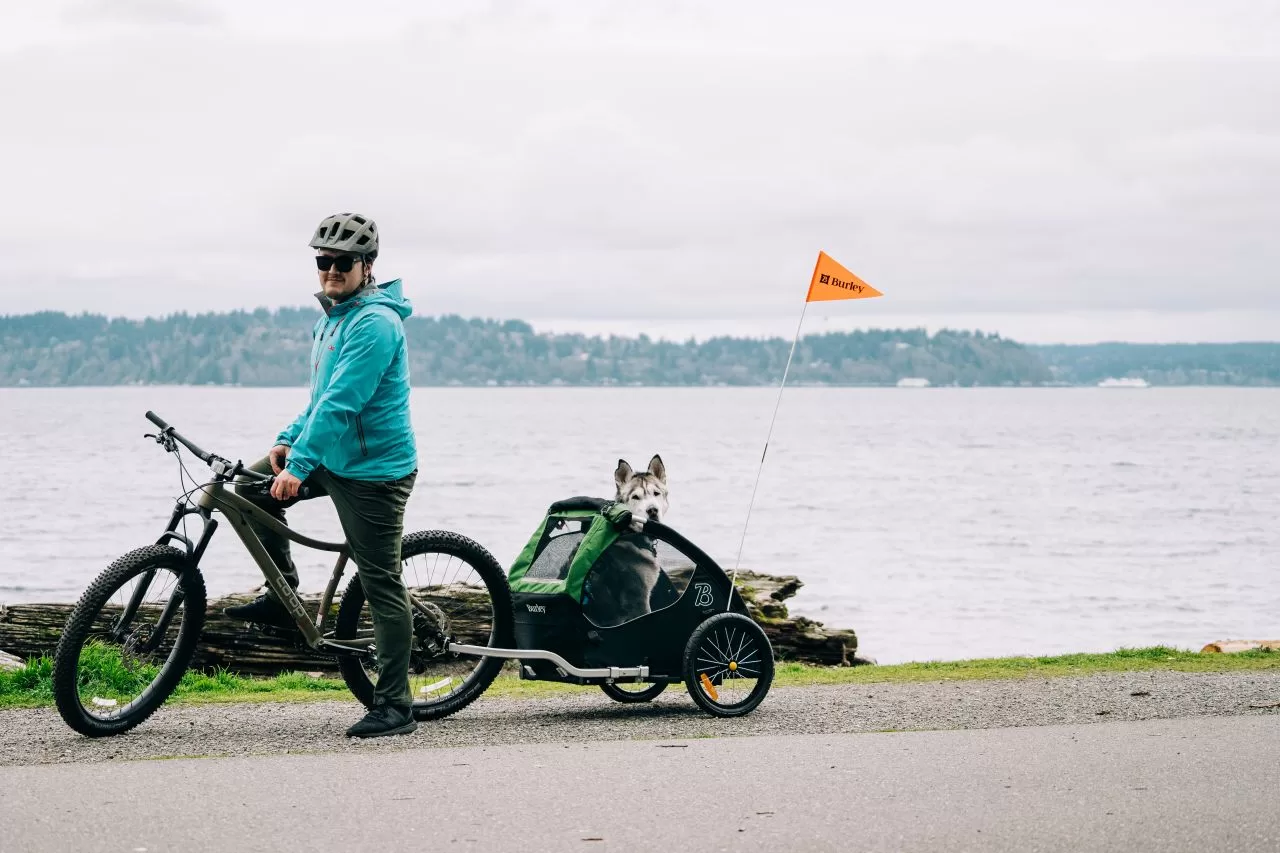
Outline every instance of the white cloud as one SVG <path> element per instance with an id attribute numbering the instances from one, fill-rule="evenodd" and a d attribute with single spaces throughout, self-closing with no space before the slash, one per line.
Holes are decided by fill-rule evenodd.
<path id="1" fill-rule="evenodd" d="M 60 21 L 71 27 L 94 27 L 119 25 L 149 27 L 162 26 L 191 26 L 200 27 L 218 24 L 222 19 L 213 4 L 192 0 L 80 0 L 65 5 L 60 12 Z"/>
<path id="2" fill-rule="evenodd" d="M 133 0 L 124 4 L 65 4 L 1 13 L 0 75 L 31 82 L 0 92 L 6 203 L 0 211 L 0 248 L 10 260 L 4 311 L 85 309 L 127 314 L 303 303 L 311 287 L 304 244 L 316 220 L 333 210 L 357 209 L 377 217 L 387 243 L 379 273 L 403 275 L 425 311 L 522 317 L 591 329 L 646 322 L 657 328 L 771 329 L 787 335 L 815 253 L 822 247 L 889 294 L 883 301 L 825 309 L 840 316 L 986 328 L 1052 338 L 1060 315 L 1087 317 L 1100 338 L 1192 337 L 1197 331 L 1256 338 L 1256 318 L 1280 313 L 1275 271 L 1280 263 L 1280 18 L 1260 4 L 1086 3 L 1050 10 L 1015 3 L 811 4 L 670 4 L 388 3 L 162 4 Z"/>

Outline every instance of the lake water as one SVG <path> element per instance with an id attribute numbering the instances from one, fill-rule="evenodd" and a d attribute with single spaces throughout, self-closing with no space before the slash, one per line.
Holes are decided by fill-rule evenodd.
<path id="1" fill-rule="evenodd" d="M 859 633 L 862 652 L 883 662 L 1094 650 L 1161 643 L 1192 647 L 1220 638 L 1280 637 L 1280 391 L 1267 389 L 793 389 L 786 391 L 742 559 L 743 567 L 798 575 L 806 582 L 792 610 Z M 612 495 L 612 470 L 620 456 L 640 467 L 657 451 L 668 465 L 673 503 L 668 521 L 728 568 L 733 564 L 775 394 L 771 389 L 417 389 L 411 399 L 422 469 L 407 515 L 407 529 L 452 528 L 478 539 L 508 566 L 550 502 L 576 494 Z M 305 402 L 305 389 L 137 387 L 101 389 L 0 389 L 0 457 L 8 484 L 0 499 L 0 602 L 73 601 L 112 557 L 155 540 L 180 489 L 175 460 L 141 437 L 151 408 L 203 447 L 229 457 L 258 458 Z M 261 578 L 228 529 L 215 538 L 203 565 L 211 595 L 254 588 Z M 336 515 L 319 499 L 290 511 L 295 528 L 318 535 L 336 535 Z M 328 561 L 297 549 L 304 586 L 318 590 L 328 576 Z"/>

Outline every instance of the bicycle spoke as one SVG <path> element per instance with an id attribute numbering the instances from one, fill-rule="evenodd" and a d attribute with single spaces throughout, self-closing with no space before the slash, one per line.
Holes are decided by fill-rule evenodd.
<path id="1" fill-rule="evenodd" d="M 453 554 L 429 551 L 405 556 L 401 572 L 412 602 L 415 642 L 410 665 L 409 681 L 410 691 L 417 702 L 437 703 L 468 689 L 483 659 L 444 652 L 440 641 L 455 641 L 467 644 L 487 644 L 494 625 L 494 606 L 483 577 L 467 560 Z M 360 609 L 359 636 L 372 633 L 372 617 L 366 601 Z M 377 661 L 369 658 L 362 665 L 369 679 L 376 684 L 378 676 Z"/>

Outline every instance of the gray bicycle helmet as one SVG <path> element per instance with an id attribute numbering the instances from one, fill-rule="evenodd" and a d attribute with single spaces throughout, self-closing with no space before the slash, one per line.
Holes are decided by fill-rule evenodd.
<path id="1" fill-rule="evenodd" d="M 347 252 L 366 256 L 372 261 L 378 254 L 378 234 L 375 222 L 366 216 L 349 212 L 332 215 L 322 220 L 308 246 L 313 248 Z"/>

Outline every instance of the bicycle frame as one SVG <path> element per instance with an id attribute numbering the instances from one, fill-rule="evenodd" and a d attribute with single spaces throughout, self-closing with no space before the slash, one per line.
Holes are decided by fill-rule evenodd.
<path id="1" fill-rule="evenodd" d="M 194 507 L 179 503 L 175 508 L 165 532 L 158 541 L 158 545 L 172 539 L 185 545 L 193 565 L 197 565 L 219 522 L 211 516 L 216 511 L 222 513 L 260 569 L 268 586 L 285 607 L 297 625 L 309 647 L 316 649 L 323 646 L 350 651 L 361 651 L 359 647 L 372 645 L 372 638 L 353 639 L 338 643 L 326 640 L 323 633 L 330 608 L 351 553 L 348 543 L 329 542 L 312 538 L 291 529 L 264 510 L 227 487 L 227 482 L 219 480 L 201 486 Z M 338 557 L 314 619 L 309 616 L 295 590 L 290 586 L 250 524 L 251 518 L 279 535 L 307 548 L 337 553 Z M 177 525 L 186 515 L 199 515 L 204 527 L 199 540 L 195 543 L 177 531 Z M 132 601 L 122 616 L 122 623 L 127 623 L 137 605 Z M 136 589 L 135 598 L 140 598 L 149 584 L 149 577 Z M 180 597 L 175 594 L 168 607 L 176 609 L 175 601 L 180 603 Z"/>

